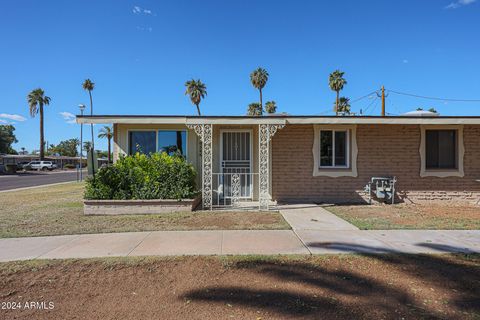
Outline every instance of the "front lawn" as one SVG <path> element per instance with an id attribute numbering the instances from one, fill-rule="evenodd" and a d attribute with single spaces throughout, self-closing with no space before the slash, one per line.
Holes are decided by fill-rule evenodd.
<path id="1" fill-rule="evenodd" d="M 0 310 L 1 319 L 186 319 L 434 319 L 480 319 L 480 255 L 330 255 L 325 256 L 291 257 L 183 257 L 161 258 L 118 258 L 87 260 L 71 260 L 12 262 L 0 264 L 0 295 L 3 301 L 27 302 L 42 301 L 53 304 L 53 310 Z"/>
<path id="2" fill-rule="evenodd" d="M 58 185 L 11 192 L 0 193 L 0 237 L 19 237 L 53 235 L 91 233 L 143 231 L 168 230 L 204 230 L 227 229 L 289 229 L 290 227 L 279 213 L 273 212 L 232 212 L 204 211 L 175 213 L 156 215 L 108 216 L 84 216 L 82 199 L 83 195 L 84 185 L 77 183 Z"/>
<path id="3" fill-rule="evenodd" d="M 324 208 L 362 229 L 372 230 L 405 229 L 480 229 L 480 207 L 471 205 L 459 205 L 436 203 L 430 204 L 406 204 L 384 205 L 347 205 L 329 206 Z"/>

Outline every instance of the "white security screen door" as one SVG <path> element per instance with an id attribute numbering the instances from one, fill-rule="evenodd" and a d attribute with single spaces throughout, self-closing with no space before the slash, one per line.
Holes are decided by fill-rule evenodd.
<path id="1" fill-rule="evenodd" d="M 223 185 L 223 196 L 226 198 L 232 198 L 232 178 L 233 174 L 238 174 L 240 181 L 240 198 L 252 198 L 252 190 L 251 159 L 252 153 L 251 132 L 246 130 L 240 131 L 232 131 L 228 130 L 221 133 L 221 165 Z"/>

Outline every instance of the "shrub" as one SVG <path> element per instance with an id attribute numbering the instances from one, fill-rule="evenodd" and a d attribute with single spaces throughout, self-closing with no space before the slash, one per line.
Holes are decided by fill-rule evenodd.
<path id="1" fill-rule="evenodd" d="M 75 169 L 77 166 L 74 164 L 68 163 L 69 164 L 65 164 L 64 167 L 64 168 L 69 169 Z"/>
<path id="2" fill-rule="evenodd" d="M 196 172 L 192 165 L 188 163 L 182 156 L 176 155 L 171 156 L 166 153 L 156 153 L 149 156 L 138 154 L 132 156 L 122 157 L 114 164 L 100 169 L 95 173 L 95 182 L 91 176 L 86 181 L 85 199 L 103 199 L 107 200 L 112 199 L 124 200 L 131 199 L 180 199 L 191 198 L 196 195 L 195 182 Z"/>

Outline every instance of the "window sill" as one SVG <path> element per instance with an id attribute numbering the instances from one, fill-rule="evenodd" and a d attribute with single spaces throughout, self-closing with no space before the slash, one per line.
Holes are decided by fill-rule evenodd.
<path id="1" fill-rule="evenodd" d="M 447 177 L 464 177 L 464 173 L 463 170 L 454 169 L 450 170 L 433 170 L 429 169 L 431 170 L 422 170 L 420 173 L 420 177 L 438 177 L 442 178 Z"/>
<path id="2" fill-rule="evenodd" d="M 357 177 L 358 175 L 356 171 L 357 170 L 353 170 L 350 168 L 343 168 L 345 169 L 337 168 L 321 168 L 314 170 L 313 175 L 314 176 L 336 177 Z"/>

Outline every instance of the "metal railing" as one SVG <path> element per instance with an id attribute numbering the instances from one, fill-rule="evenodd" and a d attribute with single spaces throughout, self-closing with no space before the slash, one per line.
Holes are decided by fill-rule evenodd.
<path id="1" fill-rule="evenodd" d="M 240 201 L 252 201 L 255 183 L 258 183 L 258 173 L 242 172 L 247 170 L 238 170 L 238 172 L 234 172 L 212 173 L 212 190 L 213 192 L 212 197 L 214 207 L 220 207 L 237 206 Z"/>

